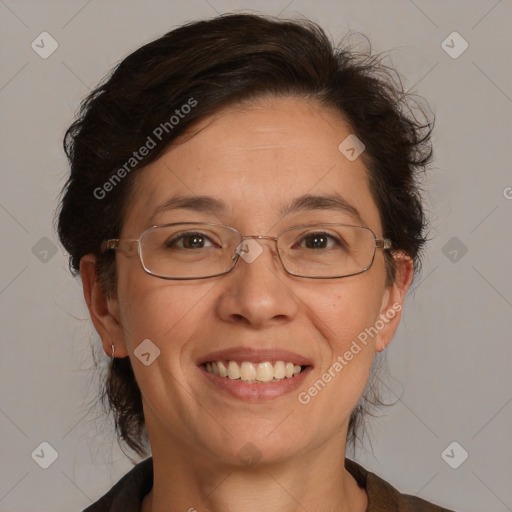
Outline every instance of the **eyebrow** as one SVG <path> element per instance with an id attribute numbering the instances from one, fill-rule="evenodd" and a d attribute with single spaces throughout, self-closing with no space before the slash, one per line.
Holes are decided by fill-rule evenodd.
<path id="1" fill-rule="evenodd" d="M 337 194 L 317 195 L 306 194 L 293 200 L 290 204 L 281 206 L 278 213 L 283 217 L 291 214 L 315 210 L 335 210 L 347 214 L 359 223 L 364 224 L 362 217 L 358 210 L 344 199 L 341 195 Z M 226 213 L 228 209 L 225 203 L 221 200 L 210 196 L 203 195 L 201 196 L 174 196 L 168 199 L 157 207 L 150 218 L 152 219 L 162 212 L 180 209 L 184 209 L 199 212 L 218 214 Z"/>
<path id="2" fill-rule="evenodd" d="M 364 224 L 362 217 L 358 210 L 344 199 L 340 194 L 315 195 L 307 194 L 294 199 L 291 204 L 283 206 L 280 210 L 280 215 L 285 216 L 294 213 L 315 210 L 334 210 L 339 211 L 348 215 L 361 224 Z"/>

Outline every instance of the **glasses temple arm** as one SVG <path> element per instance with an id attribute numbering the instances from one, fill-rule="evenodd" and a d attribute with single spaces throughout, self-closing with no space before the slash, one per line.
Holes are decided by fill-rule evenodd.
<path id="1" fill-rule="evenodd" d="M 139 240 L 127 239 L 109 239 L 103 241 L 101 245 L 101 252 L 104 253 L 109 250 L 113 250 L 118 249 L 123 251 L 134 252 L 138 252 Z"/>
<path id="2" fill-rule="evenodd" d="M 378 248 L 389 249 L 392 247 L 392 243 L 390 239 L 376 239 L 375 241 L 377 249 Z"/>

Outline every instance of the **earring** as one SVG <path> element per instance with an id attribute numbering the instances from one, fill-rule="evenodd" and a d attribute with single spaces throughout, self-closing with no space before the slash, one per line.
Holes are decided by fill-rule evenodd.
<path id="1" fill-rule="evenodd" d="M 114 361 L 115 357 L 115 345 L 112 343 L 111 351 L 112 355 L 112 361 Z"/>

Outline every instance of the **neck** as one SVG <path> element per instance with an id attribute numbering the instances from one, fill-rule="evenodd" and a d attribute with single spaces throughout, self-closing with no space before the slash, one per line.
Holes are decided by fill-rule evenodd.
<path id="1" fill-rule="evenodd" d="M 284 461 L 269 463 L 260 462 L 254 466 L 240 466 L 226 465 L 197 454 L 184 453 L 164 446 L 153 449 L 154 482 L 152 491 L 144 498 L 142 512 L 208 511 L 215 512 L 233 512 L 241 510 L 248 512 L 263 512 L 279 510 L 285 512 L 294 512 L 304 510 L 320 510 L 342 512 L 365 512 L 367 508 L 367 493 L 359 487 L 353 477 L 344 467 L 344 445 L 334 450 L 330 442 L 324 446 Z"/>

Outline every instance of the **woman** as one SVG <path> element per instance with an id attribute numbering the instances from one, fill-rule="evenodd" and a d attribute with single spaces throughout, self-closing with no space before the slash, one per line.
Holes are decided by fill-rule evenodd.
<path id="1" fill-rule="evenodd" d="M 421 125 L 406 107 L 405 96 L 377 59 L 334 49 L 322 30 L 312 22 L 294 22 L 249 15 L 229 15 L 182 26 L 128 56 L 105 82 L 90 95 L 64 140 L 72 171 L 60 206 L 59 235 L 70 256 L 70 268 L 81 276 L 91 319 L 112 362 L 105 389 L 121 440 L 143 456 L 148 438 L 152 456 L 139 464 L 87 511 L 127 511 L 334 510 L 338 511 L 447 510 L 406 495 L 345 457 L 346 442 L 354 439 L 372 386 L 371 373 L 375 355 L 387 348 L 398 326 L 405 297 L 419 263 L 425 221 L 416 183 L 417 174 L 429 163 L 431 124 Z"/>

